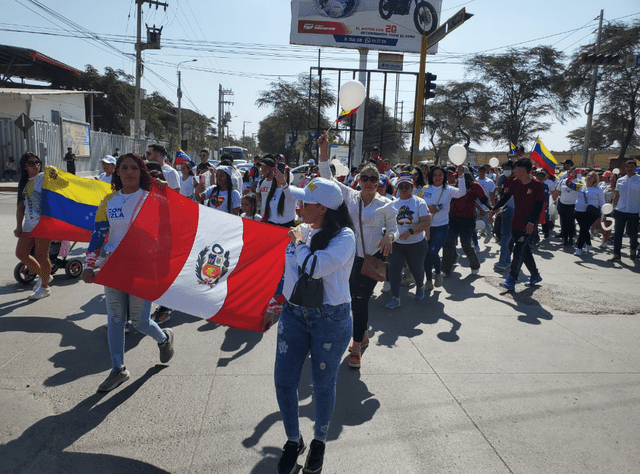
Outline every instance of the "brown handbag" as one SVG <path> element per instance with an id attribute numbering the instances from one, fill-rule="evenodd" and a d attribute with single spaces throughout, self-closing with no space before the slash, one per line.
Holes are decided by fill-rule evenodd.
<path id="1" fill-rule="evenodd" d="M 360 197 L 359 202 L 359 224 L 364 257 L 364 261 L 362 266 L 361 273 L 362 274 L 376 281 L 386 281 L 386 274 L 387 264 L 386 262 L 366 253 L 364 243 L 362 221 L 362 200 Z"/>

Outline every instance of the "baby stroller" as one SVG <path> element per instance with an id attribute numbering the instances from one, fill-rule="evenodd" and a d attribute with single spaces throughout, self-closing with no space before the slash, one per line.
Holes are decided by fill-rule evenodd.
<path id="1" fill-rule="evenodd" d="M 83 264 L 82 260 L 75 258 L 67 260 L 69 253 L 75 244 L 71 245 L 69 241 L 52 241 L 49 250 L 49 258 L 52 264 L 51 275 L 55 274 L 57 270 L 64 268 L 66 275 L 70 278 L 77 278 L 82 274 L 83 268 Z M 20 283 L 26 285 L 34 281 L 37 275 L 29 270 L 24 263 L 19 262 L 14 270 L 14 278 Z M 31 256 L 34 252 L 34 248 L 31 248 Z"/>

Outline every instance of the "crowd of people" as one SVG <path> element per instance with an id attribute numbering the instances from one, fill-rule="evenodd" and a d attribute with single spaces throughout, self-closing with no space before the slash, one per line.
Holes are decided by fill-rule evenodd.
<path id="1" fill-rule="evenodd" d="M 182 163 L 179 171 L 172 166 L 162 145 L 151 145 L 144 159 L 132 153 L 104 157 L 99 179 L 111 184 L 112 192 L 104 198 L 97 213 L 81 279 L 92 284 L 97 261 L 117 249 L 153 186 L 167 187 L 205 206 L 248 219 L 288 228 L 291 241 L 286 251 L 284 274 L 264 317 L 263 329 L 267 331 L 279 314 L 274 374 L 275 390 L 287 438 L 278 466 L 278 473 L 291 473 L 306 447 L 300 432 L 297 391 L 303 364 L 310 354 L 316 416 L 314 435 L 303 473 L 319 472 L 322 467 L 326 438 L 334 407 L 338 369 L 346 351 L 350 367 L 361 368 L 363 350 L 369 343 L 369 304 L 377 283 L 384 281 L 382 291 L 391 293 L 384 307 L 391 310 L 401 307 L 401 285 L 415 284 L 415 300 L 423 300 L 426 294 L 443 285 L 458 260 L 458 242 L 467 256 L 472 275 L 480 270 L 478 233 L 484 234 L 485 245 L 494 237 L 500 248 L 495 271 L 510 271 L 500 286 L 514 292 L 523 264 L 529 273 L 526 285 L 539 285 L 542 280 L 532 249 L 542 240 L 551 238 L 557 213 L 560 223 L 559 238 L 581 258 L 592 250 L 595 235 L 601 236 L 601 248 L 606 249 L 613 229 L 613 261 L 620 261 L 624 231 L 629 235 L 631 261 L 637 258 L 637 237 L 640 208 L 640 176 L 634 160 L 626 162 L 623 174 L 575 167 L 568 159 L 557 176 L 533 167 L 531 160 L 518 153 L 497 168 L 464 166 L 448 167 L 427 164 L 393 166 L 374 148 L 370 160 L 350 170 L 348 176 L 337 178 L 329 157 L 327 136 L 318 138 L 319 162 L 310 162 L 308 173 L 297 187 L 283 155 L 256 156 L 252 168 L 242 174 L 230 155 L 222 155 L 219 166 L 212 168 L 207 150 L 200 151 L 200 164 Z M 97 390 L 110 392 L 131 377 L 124 363 L 124 341 L 128 323 L 157 342 L 162 364 L 170 361 L 174 353 L 174 335 L 171 329 L 161 329 L 171 310 L 160 305 L 152 316 L 151 303 L 125 292 L 105 287 L 108 322 L 108 341 L 112 370 Z M 42 208 L 43 164 L 34 153 L 26 153 L 19 161 L 20 178 L 17 210 L 16 255 L 39 278 L 30 300 L 50 296 L 51 267 L 48 256 L 50 240 L 30 237 L 29 232 L 37 225 Z M 322 283 L 320 301 L 310 304 L 297 293 L 300 274 Z M 601 214 L 606 203 L 613 205 L 613 225 Z"/>

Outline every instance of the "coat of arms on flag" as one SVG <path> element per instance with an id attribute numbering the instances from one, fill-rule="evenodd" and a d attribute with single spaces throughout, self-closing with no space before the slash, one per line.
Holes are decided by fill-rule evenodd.
<path id="1" fill-rule="evenodd" d="M 229 260 L 230 252 L 224 250 L 219 244 L 215 244 L 211 247 L 205 247 L 200 253 L 196 265 L 196 275 L 200 284 L 206 284 L 212 287 L 227 273 L 229 265 Z M 212 251 L 209 253 L 209 248 Z"/>

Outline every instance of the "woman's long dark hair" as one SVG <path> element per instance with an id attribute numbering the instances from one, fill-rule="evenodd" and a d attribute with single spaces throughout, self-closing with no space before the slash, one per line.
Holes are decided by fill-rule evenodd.
<path id="1" fill-rule="evenodd" d="M 228 173 L 224 172 L 226 179 L 226 186 L 228 195 L 227 198 L 227 205 L 228 213 L 232 215 L 232 200 L 233 182 L 230 175 Z M 219 195 L 220 191 L 220 187 L 216 184 L 214 189 L 216 197 L 216 199 Z"/>
<path id="2" fill-rule="evenodd" d="M 268 219 L 270 212 L 270 208 L 269 204 L 275 193 L 278 188 L 278 184 L 274 174 L 272 181 L 272 184 L 266 200 L 265 215 L 266 213 Z M 283 191 L 278 201 L 277 210 L 277 214 L 282 217 L 285 205 L 285 197 Z M 287 169 L 285 167 L 285 179 L 288 184 L 290 180 L 290 175 Z M 268 154 L 264 157 L 271 157 L 273 156 Z"/>
<path id="3" fill-rule="evenodd" d="M 115 170 L 112 176 L 111 188 L 115 191 L 120 191 L 123 187 L 121 179 L 119 175 L 119 170 L 123 161 L 126 159 L 133 159 L 139 167 L 140 171 L 140 187 L 145 191 L 150 191 L 153 186 L 153 180 L 145 163 L 139 156 L 133 153 L 127 153 L 119 157 L 117 161 Z"/>
<path id="4" fill-rule="evenodd" d="M 438 170 L 442 171 L 443 175 L 443 186 L 446 187 L 448 186 L 447 181 L 447 177 L 446 170 L 443 168 L 439 166 L 433 166 L 430 171 L 428 177 L 428 183 L 430 186 L 434 186 L 433 177 L 435 171 Z"/>
<path id="5" fill-rule="evenodd" d="M 328 208 L 324 216 L 321 230 L 312 237 L 310 248 L 311 252 L 326 249 L 330 242 L 343 228 L 347 227 L 354 231 L 355 230 L 353 221 L 350 215 L 346 204 L 343 202 L 337 210 L 333 210 Z"/>
<path id="6" fill-rule="evenodd" d="M 18 188 L 18 202 L 24 201 L 23 191 L 27 184 L 29 180 L 29 176 L 26 167 L 26 163 L 30 157 L 34 157 L 40 164 L 41 162 L 40 171 L 42 172 L 43 164 L 37 155 L 31 152 L 27 152 L 22 155 L 19 161 L 20 177 Z"/>

